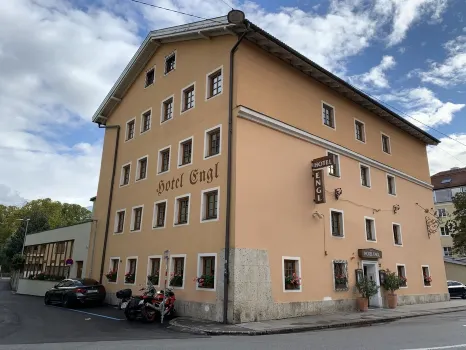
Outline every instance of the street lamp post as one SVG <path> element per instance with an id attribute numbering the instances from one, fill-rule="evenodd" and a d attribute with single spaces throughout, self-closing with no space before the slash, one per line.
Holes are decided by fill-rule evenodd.
<path id="1" fill-rule="evenodd" d="M 26 227 L 24 236 L 23 241 L 22 249 L 21 254 L 22 256 L 24 253 L 25 243 L 27 234 L 28 226 L 30 219 L 31 218 L 26 218 L 28 219 L 16 219 L 19 221 L 26 221 Z"/>

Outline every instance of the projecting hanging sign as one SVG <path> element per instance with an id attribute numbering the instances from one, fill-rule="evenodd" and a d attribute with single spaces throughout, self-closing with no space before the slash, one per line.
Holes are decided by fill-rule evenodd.
<path id="1" fill-rule="evenodd" d="M 321 169 L 313 172 L 314 190 L 314 202 L 317 204 L 326 203 L 325 192 L 324 179 L 323 175 L 323 170 Z"/>
<path id="2" fill-rule="evenodd" d="M 334 156 L 330 155 L 323 157 L 312 160 L 312 169 L 314 170 L 330 166 L 335 165 L 334 158 Z"/>

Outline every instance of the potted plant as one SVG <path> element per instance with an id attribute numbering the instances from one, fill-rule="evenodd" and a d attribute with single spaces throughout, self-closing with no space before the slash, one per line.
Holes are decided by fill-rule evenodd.
<path id="1" fill-rule="evenodd" d="M 117 276 L 117 272 L 116 270 L 112 270 L 110 271 L 105 275 L 109 283 L 110 282 L 116 282 Z"/>
<path id="2" fill-rule="evenodd" d="M 291 290 L 300 289 L 301 282 L 301 278 L 295 273 L 292 273 L 294 274 L 285 277 L 285 289 L 287 290 Z"/>
<path id="3" fill-rule="evenodd" d="M 158 271 L 154 274 L 150 275 L 147 277 L 149 282 L 156 286 L 157 284 L 158 286 L 159 280 L 159 271 Z"/>
<path id="4" fill-rule="evenodd" d="M 357 300 L 359 310 L 362 311 L 366 311 L 368 310 L 369 302 L 370 297 L 371 297 L 377 294 L 379 287 L 380 286 L 377 286 L 376 282 L 372 280 L 370 280 L 366 277 L 364 277 L 356 283 L 356 286 L 358 290 L 361 295 Z"/>
<path id="5" fill-rule="evenodd" d="M 432 280 L 431 276 L 425 275 L 424 276 L 424 285 L 426 286 L 430 286 L 432 281 Z"/>
<path id="6" fill-rule="evenodd" d="M 389 292 L 387 296 L 388 308 L 392 309 L 396 308 L 397 304 L 397 294 L 395 294 L 395 291 L 399 289 L 406 281 L 398 276 L 395 272 L 391 272 L 391 271 L 387 269 L 386 272 L 383 287 Z"/>
<path id="7" fill-rule="evenodd" d="M 170 282 L 170 286 L 177 287 L 182 287 L 183 283 L 183 275 L 181 274 L 176 274 L 172 273 L 171 275 Z"/>
<path id="8" fill-rule="evenodd" d="M 199 277 L 196 277 L 194 280 L 198 285 L 199 288 L 213 289 L 214 287 L 215 277 L 212 275 L 208 275 L 204 274 Z"/>
<path id="9" fill-rule="evenodd" d="M 125 274 L 125 283 L 129 284 L 133 284 L 135 281 L 135 274 L 130 272 L 129 272 Z"/>

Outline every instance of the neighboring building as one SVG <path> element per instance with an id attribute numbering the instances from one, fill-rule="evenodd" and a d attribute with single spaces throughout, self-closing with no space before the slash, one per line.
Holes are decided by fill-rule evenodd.
<path id="1" fill-rule="evenodd" d="M 216 321 L 243 322 L 290 317 L 336 310 L 355 309 L 355 279 L 361 272 L 379 283 L 379 269 L 389 269 L 407 277 L 407 285 L 398 291 L 400 304 L 448 300 L 444 265 L 437 234 L 429 237 L 423 208 L 433 207 L 426 145 L 436 145 L 439 141 L 293 50 L 253 24 L 232 24 L 220 18 L 155 31 L 150 33 L 94 115 L 93 122 L 106 126 L 99 184 L 94 216 L 98 221 L 92 277 L 103 280 L 111 302 L 115 302 L 114 293 L 123 288 L 139 289 L 150 275 L 162 276 L 165 269 L 164 251 L 169 250 L 168 271 L 176 294 L 179 313 Z M 311 160 L 332 154 L 337 164 L 325 169 L 326 203 L 315 204 Z M 230 68 L 230 52 L 244 31 L 249 30 L 232 58 L 234 66 Z M 384 293 L 382 289 L 371 301 L 371 306 L 384 306 Z M 302 279 L 298 289 L 286 282 L 294 273 Z M 207 286 L 200 286 L 192 279 L 208 274 Z M 115 272 L 109 282 L 105 276 L 110 270 Z M 423 274 L 432 276 L 432 282 L 424 281 Z M 230 77 L 234 77 L 233 88 L 229 89 Z M 225 290 L 224 275 L 230 276 Z M 155 283 L 163 287 L 163 277 Z M 116 174 L 112 188 L 112 171 Z M 231 179 L 228 173 L 231 158 Z M 227 247 L 229 260 L 224 258 Z"/>
<path id="2" fill-rule="evenodd" d="M 437 215 L 441 220 L 441 224 L 439 228 L 439 232 L 444 256 L 453 256 L 453 240 L 450 233 L 445 225 L 448 220 L 454 219 L 453 214 L 455 210 L 453 202 L 453 198 L 457 193 L 466 192 L 466 168 L 453 168 L 447 171 L 443 171 L 436 174 L 431 177 L 431 181 L 434 188 L 434 198 L 435 208 Z"/>
<path id="3" fill-rule="evenodd" d="M 457 281 L 466 284 L 466 259 L 462 258 L 458 258 L 444 257 L 444 261 L 447 279 L 448 280 Z"/>
<path id="4" fill-rule="evenodd" d="M 24 253 L 26 260 L 24 269 L 19 279 L 16 293 L 33 295 L 44 296 L 46 291 L 63 278 L 79 278 L 84 277 L 87 266 L 87 262 L 90 233 L 94 222 L 90 220 L 79 224 L 36 233 L 27 235 L 24 249 Z M 71 264 L 67 265 L 68 258 L 72 260 Z"/>

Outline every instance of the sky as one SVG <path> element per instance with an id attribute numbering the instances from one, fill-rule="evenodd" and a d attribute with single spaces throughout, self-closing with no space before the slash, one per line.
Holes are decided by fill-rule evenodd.
<path id="1" fill-rule="evenodd" d="M 90 119 L 149 31 L 194 21 L 196 18 L 154 8 L 127 0 L 13 0 L 0 3 L 0 204 L 19 205 L 28 200 L 47 197 L 60 201 L 90 206 L 89 198 L 96 195 L 100 167 L 103 133 Z M 427 148 L 431 173 L 466 165 L 466 0 L 258 0 L 250 1 L 228 0 L 145 0 L 145 2 L 206 18 L 226 15 L 232 7 L 243 10 L 247 18 L 311 59 L 387 105 L 395 111 L 442 141 L 439 146 Z"/>

